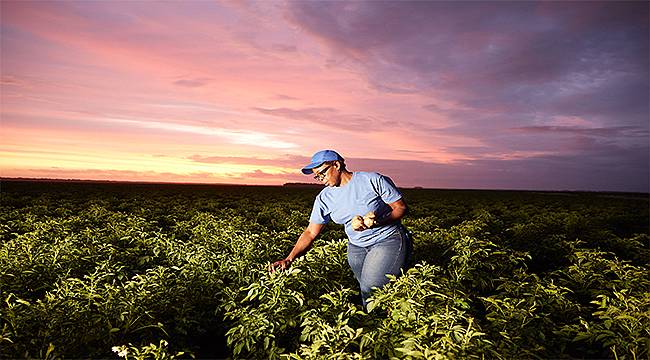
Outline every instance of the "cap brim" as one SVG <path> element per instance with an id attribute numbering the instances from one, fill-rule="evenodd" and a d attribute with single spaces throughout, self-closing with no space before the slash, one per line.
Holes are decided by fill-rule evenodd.
<path id="1" fill-rule="evenodd" d="M 302 173 L 306 175 L 312 174 L 313 173 L 313 169 L 323 164 L 323 162 L 314 162 L 316 163 L 311 163 L 303 168 L 302 169 Z"/>

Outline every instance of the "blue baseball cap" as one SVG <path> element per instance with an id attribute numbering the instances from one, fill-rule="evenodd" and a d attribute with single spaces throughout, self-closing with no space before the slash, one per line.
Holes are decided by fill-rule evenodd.
<path id="1" fill-rule="evenodd" d="M 330 161 L 342 161 L 344 160 L 336 151 L 332 150 L 322 150 L 317 152 L 312 156 L 310 164 L 302 168 L 302 173 L 307 175 L 313 173 L 313 169 L 318 167 L 325 162 Z"/>

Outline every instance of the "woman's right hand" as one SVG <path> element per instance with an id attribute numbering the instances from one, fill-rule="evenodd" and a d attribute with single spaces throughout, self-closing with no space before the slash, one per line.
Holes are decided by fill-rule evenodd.
<path id="1" fill-rule="evenodd" d="M 294 262 L 290 259 L 286 258 L 285 259 L 277 261 L 269 265 L 268 270 L 268 271 L 272 273 L 276 271 L 277 270 L 284 270 L 289 267 L 292 262 Z"/>

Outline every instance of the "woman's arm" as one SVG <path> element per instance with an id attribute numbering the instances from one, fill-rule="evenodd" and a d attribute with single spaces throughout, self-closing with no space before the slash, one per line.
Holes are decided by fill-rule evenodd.
<path id="1" fill-rule="evenodd" d="M 320 234 L 325 225 L 323 224 L 310 223 L 300 236 L 291 252 L 285 259 L 274 262 L 269 267 L 269 271 L 273 272 L 277 269 L 283 270 L 287 268 L 296 258 L 301 256 L 308 251 L 316 237 Z"/>
<path id="2" fill-rule="evenodd" d="M 380 219 L 376 219 L 375 223 L 372 227 L 377 227 L 382 226 L 398 221 L 404 217 L 408 213 L 408 209 L 407 205 L 403 199 L 401 199 L 389 204 L 388 204 L 392 209 L 390 213 L 386 216 Z"/>

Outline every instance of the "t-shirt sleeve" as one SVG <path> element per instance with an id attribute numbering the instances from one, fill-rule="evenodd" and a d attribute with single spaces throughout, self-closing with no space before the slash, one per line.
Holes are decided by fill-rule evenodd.
<path id="1" fill-rule="evenodd" d="M 315 199 L 314 203 L 310 217 L 310 223 L 322 224 L 326 224 L 331 221 L 330 214 L 321 198 L 320 194 Z"/>
<path id="2" fill-rule="evenodd" d="M 401 193 L 393 182 L 389 177 L 380 174 L 375 180 L 376 182 L 375 187 L 378 193 L 382 199 L 386 204 L 389 204 L 399 200 L 403 197 Z"/>

